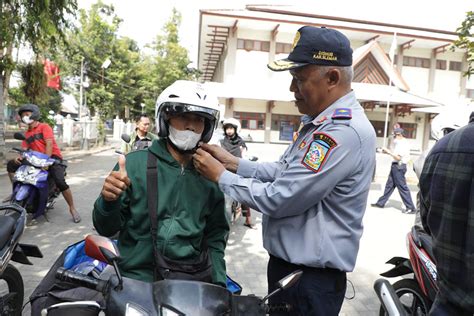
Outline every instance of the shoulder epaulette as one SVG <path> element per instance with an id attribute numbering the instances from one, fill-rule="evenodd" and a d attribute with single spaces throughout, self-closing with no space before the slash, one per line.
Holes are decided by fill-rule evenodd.
<path id="1" fill-rule="evenodd" d="M 335 110 L 331 118 L 334 120 L 348 120 L 352 119 L 352 113 L 351 109 L 347 108 L 339 108 Z"/>

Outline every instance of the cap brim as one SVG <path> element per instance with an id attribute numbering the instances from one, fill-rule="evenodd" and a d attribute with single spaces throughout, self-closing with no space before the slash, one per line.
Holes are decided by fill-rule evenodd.
<path id="1" fill-rule="evenodd" d="M 277 60 L 270 63 L 267 66 L 270 70 L 275 71 L 284 71 L 289 70 L 307 65 L 308 65 L 308 63 L 300 62 L 295 62 L 288 59 L 280 59 L 282 60 Z"/>

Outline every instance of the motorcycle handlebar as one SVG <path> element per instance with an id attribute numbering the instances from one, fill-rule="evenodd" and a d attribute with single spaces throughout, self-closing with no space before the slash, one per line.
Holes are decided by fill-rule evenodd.
<path id="1" fill-rule="evenodd" d="M 105 294 L 108 281 L 98 279 L 91 277 L 75 272 L 66 269 L 62 267 L 59 267 L 56 273 L 56 279 L 67 282 L 72 283 L 76 285 L 86 287 L 91 289 L 96 290 Z"/>

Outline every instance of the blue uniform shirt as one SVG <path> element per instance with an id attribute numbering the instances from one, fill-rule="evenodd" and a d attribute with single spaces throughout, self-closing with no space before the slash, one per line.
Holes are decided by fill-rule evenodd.
<path id="1" fill-rule="evenodd" d="M 263 214 L 263 241 L 265 249 L 271 254 L 293 264 L 315 267 L 328 267 L 351 272 L 354 268 L 363 229 L 362 220 L 366 207 L 368 194 L 375 163 L 375 131 L 357 100 L 353 91 L 335 102 L 314 119 L 307 116 L 302 117 L 303 126 L 294 141 L 288 148 L 278 162 L 270 163 L 258 163 L 240 159 L 237 174 L 226 171 L 220 176 L 219 185 L 222 191 L 236 200 L 253 208 Z"/>

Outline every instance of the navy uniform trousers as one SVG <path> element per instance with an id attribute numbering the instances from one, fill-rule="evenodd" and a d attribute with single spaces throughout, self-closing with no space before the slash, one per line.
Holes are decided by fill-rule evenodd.
<path id="1" fill-rule="evenodd" d="M 273 316 L 277 315 L 306 316 L 337 316 L 342 306 L 346 289 L 346 272 L 330 268 L 316 268 L 297 265 L 285 261 L 270 254 L 267 270 L 268 294 L 277 288 L 277 284 L 279 280 L 291 273 L 298 270 L 303 270 L 303 274 L 297 283 L 287 289 L 280 292 L 271 297 L 269 301 L 270 304 L 288 304 L 292 306 L 292 310 L 288 312 L 276 311 L 269 313 Z"/>
<path id="2" fill-rule="evenodd" d="M 410 194 L 410 191 L 407 185 L 405 177 L 407 170 L 406 164 L 400 164 L 394 161 L 391 166 L 391 170 L 386 184 L 383 196 L 379 198 L 376 204 L 384 206 L 388 200 L 395 189 L 397 188 L 404 204 L 407 209 L 416 210 Z"/>

